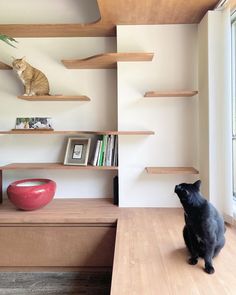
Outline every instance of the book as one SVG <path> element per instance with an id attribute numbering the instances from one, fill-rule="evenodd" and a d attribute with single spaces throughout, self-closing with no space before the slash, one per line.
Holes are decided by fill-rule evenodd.
<path id="1" fill-rule="evenodd" d="M 100 157 L 101 157 L 102 144 L 102 140 L 98 140 L 99 142 L 99 146 L 98 155 L 96 163 L 96 166 L 99 166 Z"/>
<path id="2" fill-rule="evenodd" d="M 108 146 L 109 146 L 107 158 L 107 166 L 112 166 L 112 158 L 114 151 L 114 139 L 115 135 L 110 135 L 110 141 Z"/>
<path id="3" fill-rule="evenodd" d="M 111 148 L 111 135 L 108 135 L 107 144 L 107 146 L 105 156 L 104 166 L 109 166 L 108 159 Z"/>
<path id="4" fill-rule="evenodd" d="M 113 157 L 112 166 L 117 166 L 118 164 L 118 136 L 115 136 L 114 144 L 114 148 Z"/>
<path id="5" fill-rule="evenodd" d="M 104 154 L 105 144 L 107 136 L 108 135 L 103 135 L 102 143 L 101 145 L 101 149 L 99 157 L 99 161 L 98 166 L 103 166 L 103 160 Z"/>
<path id="6" fill-rule="evenodd" d="M 93 160 L 92 165 L 95 166 L 97 165 L 98 158 L 99 152 L 101 141 L 99 140 L 97 140 L 96 147 Z"/>
<path id="7" fill-rule="evenodd" d="M 104 135 L 105 139 L 104 137 L 104 148 L 103 155 L 102 166 L 106 166 L 106 160 L 108 149 L 108 141 L 109 137 L 108 135 Z"/>

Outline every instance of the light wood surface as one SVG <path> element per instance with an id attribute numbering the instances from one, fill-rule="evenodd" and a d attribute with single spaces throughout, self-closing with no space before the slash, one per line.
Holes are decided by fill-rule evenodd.
<path id="1" fill-rule="evenodd" d="M 45 170 L 43 169 L 50 170 L 99 170 L 97 171 L 102 170 L 102 171 L 107 170 L 118 170 L 118 166 L 91 166 L 93 165 L 82 166 L 76 165 L 78 166 L 66 165 L 65 165 L 61 163 L 13 163 L 0 167 L 0 170 L 35 170 L 33 169 L 40 170 Z"/>
<path id="2" fill-rule="evenodd" d="M 104 24 L 99 22 L 90 24 L 0 24 L 0 32 L 7 35 L 14 37 L 104 37 L 102 36 L 108 37 L 116 35 L 116 26 L 111 24 Z"/>
<path id="3" fill-rule="evenodd" d="M 48 95 L 44 96 L 16 96 L 20 99 L 31 101 L 90 101 L 90 98 L 86 96 L 70 95 Z"/>
<path id="4" fill-rule="evenodd" d="M 0 249 L 0 263 L 1 267 L 18 267 L 22 266 L 29 267 L 78 267 L 107 267 L 112 266 L 114 250 L 116 226 L 104 225 L 103 226 L 78 225 L 78 226 L 31 226 L 10 226 L 6 227 L 0 225 L 0 234 L 1 238 Z"/>
<path id="5" fill-rule="evenodd" d="M 192 167 L 146 167 L 146 172 L 149 174 L 199 174 L 199 171 Z"/>
<path id="6" fill-rule="evenodd" d="M 133 62 L 146 61 L 150 61 L 153 59 L 154 53 L 142 52 L 138 52 L 140 53 L 106 53 L 93 56 L 89 57 L 83 59 L 63 60 L 62 61 L 66 68 L 71 69 L 112 69 L 117 67 L 117 62 Z"/>
<path id="7" fill-rule="evenodd" d="M 144 97 L 191 97 L 199 93 L 197 92 L 199 91 L 149 91 L 144 94 Z"/>
<path id="8" fill-rule="evenodd" d="M 0 61 L 0 70 L 12 70 L 12 67 Z"/>
<path id="9" fill-rule="evenodd" d="M 206 12 L 217 4 L 218 0 L 200 0 L 196 1 L 176 0 L 168 0 L 164 1 L 156 0 L 128 0 L 118 0 L 114 1 L 108 0 L 97 0 L 101 16 L 101 19 L 96 22 L 88 24 L 11 24 L 4 24 L 0 25 L 0 32 L 14 37 L 54 37 L 97 36 L 115 36 L 116 32 L 116 25 L 121 24 L 133 25 L 138 24 L 182 24 L 199 23 Z"/>
<path id="10" fill-rule="evenodd" d="M 6 134 L 4 135 L 11 134 L 38 134 L 57 135 L 91 135 L 107 135 L 111 134 L 116 135 L 153 135 L 156 133 L 152 131 L 145 131 L 147 130 L 141 131 L 94 131 L 59 131 L 39 130 L 33 130 L 17 129 L 13 129 L 10 131 L 0 131 L 0 134 Z"/>
<path id="11" fill-rule="evenodd" d="M 10 225 L 21 224 L 33 224 L 45 226 L 51 224 L 61 224 L 59 225 L 68 224 L 93 224 L 97 223 L 102 224 L 104 223 L 109 224 L 115 224 L 119 215 L 120 209 L 112 204 L 112 199 L 87 199 L 55 199 L 49 204 L 45 207 L 41 209 L 33 211 L 24 211 L 18 210 L 10 203 L 6 199 L 0 207 L 0 226 L 8 224 Z"/>
<path id="12" fill-rule="evenodd" d="M 24 212 L 15 210 L 13 206 L 7 202 L 0 206 L 0 225 L 5 226 L 16 226 L 16 223 L 22 222 L 26 225 L 34 226 L 43 222 L 44 226 L 51 222 L 58 222 L 61 226 L 65 223 L 78 224 L 93 222 L 117 222 L 117 228 L 112 280 L 111 295 L 155 295 L 159 294 L 172 295 L 187 295 L 191 294 L 202 295 L 235 295 L 236 287 L 235 273 L 236 265 L 236 229 L 232 227 L 227 227 L 226 236 L 226 244 L 219 256 L 213 262 L 216 271 L 214 275 L 208 275 L 203 270 L 204 262 L 200 259 L 198 265 L 192 266 L 186 263 L 188 255 L 185 247 L 182 235 L 184 223 L 183 209 L 143 208 L 119 208 L 113 205 L 107 200 L 55 200 L 45 208 L 32 212 Z"/>

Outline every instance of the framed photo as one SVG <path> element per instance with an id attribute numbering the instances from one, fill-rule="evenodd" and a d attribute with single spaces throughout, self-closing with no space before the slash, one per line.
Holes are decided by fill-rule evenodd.
<path id="1" fill-rule="evenodd" d="M 78 138 L 69 138 L 68 141 L 65 156 L 64 161 L 64 165 L 82 165 L 86 166 L 88 162 L 88 161 L 90 146 L 91 139 L 89 138 L 80 138 L 76 137 Z"/>
<path id="2" fill-rule="evenodd" d="M 52 130 L 52 118 L 46 117 L 32 117 L 30 118 L 17 118 L 16 120 L 16 124 L 15 129 L 31 129 L 29 130 L 41 129 Z"/>

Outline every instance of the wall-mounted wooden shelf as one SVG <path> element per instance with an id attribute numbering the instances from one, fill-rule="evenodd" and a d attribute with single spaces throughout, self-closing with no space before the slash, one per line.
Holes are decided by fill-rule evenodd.
<path id="1" fill-rule="evenodd" d="M 47 95 L 43 96 L 16 96 L 20 99 L 30 101 L 90 101 L 90 98 L 86 96 L 70 95 Z"/>
<path id="2" fill-rule="evenodd" d="M 199 174 L 199 171 L 196 169 L 192 167 L 147 167 L 145 168 L 148 174 Z"/>
<path id="3" fill-rule="evenodd" d="M 154 53 L 142 52 L 138 52 L 140 53 L 108 53 L 92 56 L 84 59 L 62 60 L 62 62 L 65 66 L 66 68 L 71 69 L 112 69 L 117 68 L 117 62 L 133 62 L 146 61 L 150 61 L 153 59 Z"/>
<path id="4" fill-rule="evenodd" d="M 12 70 L 12 67 L 0 61 L 0 70 Z"/>
<path id="5" fill-rule="evenodd" d="M 38 134 L 57 135 L 87 135 L 112 135 L 110 134 L 117 135 L 153 135 L 156 133 L 152 131 L 60 131 L 40 130 L 35 129 L 35 130 L 18 129 L 14 129 L 10 131 L 0 131 L 0 134 L 4 135 L 17 134 L 30 134 L 30 135 L 34 134 Z"/>
<path id="6" fill-rule="evenodd" d="M 51 170 L 118 170 L 118 166 L 94 166 L 90 165 L 84 166 L 77 166 L 79 165 L 73 166 L 69 165 L 65 165 L 61 163 L 14 163 L 0 167 L 0 170 L 44 170 L 42 169 Z"/>
<path id="7" fill-rule="evenodd" d="M 199 91 L 149 91 L 144 94 L 144 97 L 191 97 L 199 93 L 197 92 Z"/>
<path id="8" fill-rule="evenodd" d="M 98 23 L 93 23 L 89 24 L 5 24 L 7 25 L 1 24 L 0 27 L 0 33 L 8 35 L 12 37 L 55 37 L 108 37 L 116 35 L 116 29 L 115 25 L 104 24 Z"/>

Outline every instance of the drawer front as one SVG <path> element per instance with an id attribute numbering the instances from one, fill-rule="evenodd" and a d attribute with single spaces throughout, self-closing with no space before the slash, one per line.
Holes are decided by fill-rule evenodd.
<path id="1" fill-rule="evenodd" d="M 30 266 L 35 267 L 39 266 L 46 267 L 50 266 L 61 267 L 91 267 L 112 266 L 114 253 L 116 228 L 111 226 L 57 226 L 5 226 L 0 227 L 0 266 L 16 267 L 19 266 Z"/>

